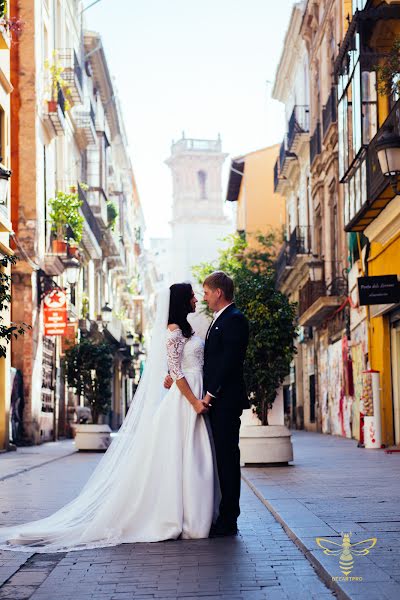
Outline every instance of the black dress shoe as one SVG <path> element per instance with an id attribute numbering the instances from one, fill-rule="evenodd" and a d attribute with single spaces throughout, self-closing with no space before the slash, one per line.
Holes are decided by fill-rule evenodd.
<path id="1" fill-rule="evenodd" d="M 211 528 L 209 536 L 213 538 L 217 537 L 234 536 L 238 534 L 238 529 L 236 524 L 228 526 L 217 524 Z"/>

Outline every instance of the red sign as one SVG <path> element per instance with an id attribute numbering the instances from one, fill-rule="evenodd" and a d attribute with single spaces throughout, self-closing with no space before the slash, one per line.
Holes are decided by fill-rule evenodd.
<path id="1" fill-rule="evenodd" d="M 49 336 L 64 335 L 67 327 L 67 299 L 65 294 L 62 290 L 56 289 L 46 295 L 44 299 L 44 335 Z"/>

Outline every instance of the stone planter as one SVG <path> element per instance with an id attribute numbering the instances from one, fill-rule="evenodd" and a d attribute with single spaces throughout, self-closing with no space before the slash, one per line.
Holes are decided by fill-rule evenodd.
<path id="1" fill-rule="evenodd" d="M 78 450 L 102 451 L 106 451 L 111 442 L 111 430 L 108 425 L 82 424 L 77 424 L 75 427 L 75 437 L 74 441 L 75 445 Z"/>
<path id="2" fill-rule="evenodd" d="M 241 465 L 251 465 L 286 464 L 293 459 L 293 450 L 290 431 L 283 425 L 272 425 L 264 426 L 257 424 L 241 425 L 240 434 Z"/>

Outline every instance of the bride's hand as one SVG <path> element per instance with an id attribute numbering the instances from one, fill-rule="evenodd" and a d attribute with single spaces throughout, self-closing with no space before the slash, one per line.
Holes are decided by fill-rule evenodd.
<path id="1" fill-rule="evenodd" d="M 208 411 L 209 410 L 201 400 L 197 400 L 195 404 L 194 403 L 194 408 L 197 414 L 201 415 L 202 414 L 206 414 Z"/>

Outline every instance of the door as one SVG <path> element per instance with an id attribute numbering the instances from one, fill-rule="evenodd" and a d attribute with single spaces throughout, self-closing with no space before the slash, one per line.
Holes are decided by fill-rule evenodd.
<path id="1" fill-rule="evenodd" d="M 395 444 L 400 446 L 400 320 L 399 320 L 391 325 L 391 352 L 392 374 L 392 393 L 393 401 L 394 423 L 394 430 Z"/>

